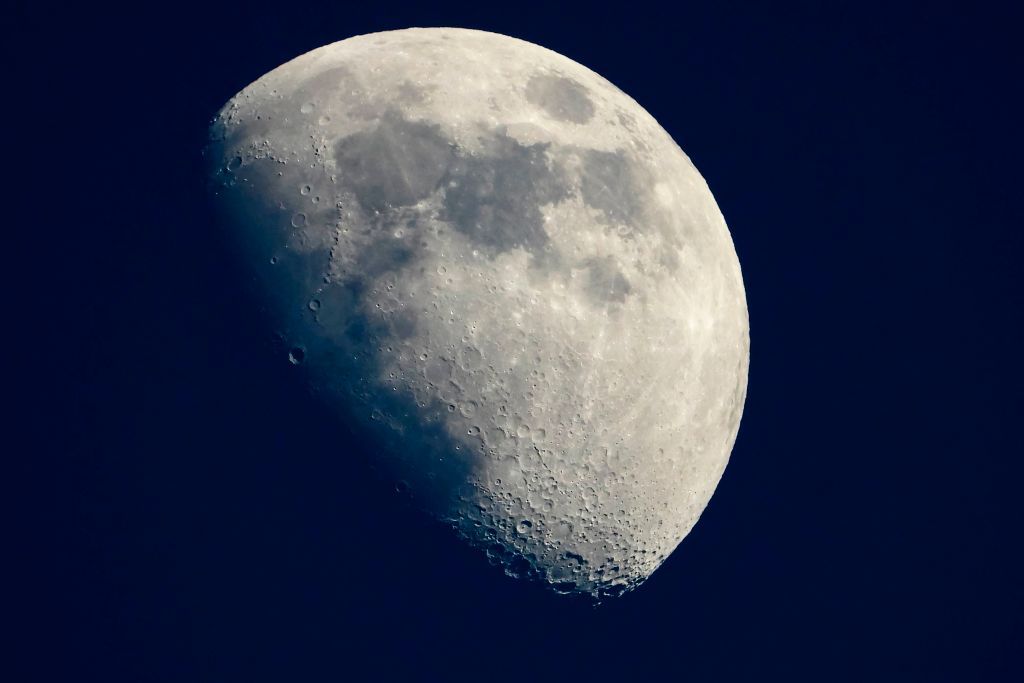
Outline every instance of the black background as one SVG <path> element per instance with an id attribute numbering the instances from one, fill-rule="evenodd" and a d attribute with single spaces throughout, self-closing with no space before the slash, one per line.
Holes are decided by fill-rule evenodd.
<path id="1" fill-rule="evenodd" d="M 12 565 L 28 571 L 12 583 L 17 648 L 27 666 L 11 680 L 126 681 L 571 680 L 787 680 L 1010 681 L 1024 674 L 1020 411 L 1020 120 L 1014 106 L 1021 79 L 1020 19 L 1011 4 L 711 3 L 686 9 L 624 4 L 486 6 L 340 2 L 155 5 L 16 8 L 8 21 L 6 165 L 16 176 L 8 255 L 9 297 L 20 321 L 9 333 L 11 375 L 30 379 L 13 397 L 20 408 L 9 464 Z M 731 228 L 748 294 L 752 345 L 748 400 L 732 461 L 700 524 L 641 589 L 596 609 L 512 581 L 411 509 L 366 467 L 368 454 L 327 424 L 248 306 L 205 210 L 200 152 L 209 118 L 228 97 L 283 61 L 326 43 L 381 29 L 447 25 L 492 30 L 539 43 L 592 68 L 631 95 L 670 132 L 707 179 Z"/>

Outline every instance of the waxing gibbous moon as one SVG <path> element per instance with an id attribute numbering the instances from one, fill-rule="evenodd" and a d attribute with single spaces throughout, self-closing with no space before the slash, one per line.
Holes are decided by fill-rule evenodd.
<path id="1" fill-rule="evenodd" d="M 313 50 L 271 71 L 230 99 L 213 121 L 206 155 L 221 222 L 285 345 L 281 361 L 294 364 L 343 424 L 354 426 L 376 446 L 372 455 L 426 508 L 513 575 L 541 580 L 559 591 L 603 597 L 634 589 L 658 567 L 695 525 L 722 475 L 736 438 L 747 387 L 749 347 L 747 308 L 739 264 L 725 221 L 704 179 L 674 141 L 641 106 L 598 74 L 548 49 L 507 36 L 474 30 L 429 27 L 362 35 Z"/>

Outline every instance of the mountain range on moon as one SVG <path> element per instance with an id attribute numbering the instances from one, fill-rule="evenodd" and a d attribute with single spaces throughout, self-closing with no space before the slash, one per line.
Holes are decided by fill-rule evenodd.
<path id="1" fill-rule="evenodd" d="M 559 591 L 602 597 L 634 589 L 658 567 L 695 524 L 721 477 L 736 437 L 746 391 L 749 348 L 746 303 L 738 261 L 724 220 L 704 180 L 668 134 L 637 103 L 594 72 L 545 48 L 497 34 L 461 29 L 405 29 L 351 38 L 308 53 L 266 74 L 230 100 L 212 122 L 207 155 L 211 185 L 223 226 L 296 365 L 338 418 L 378 444 L 372 455 L 429 510 L 515 576 L 539 580 Z"/>

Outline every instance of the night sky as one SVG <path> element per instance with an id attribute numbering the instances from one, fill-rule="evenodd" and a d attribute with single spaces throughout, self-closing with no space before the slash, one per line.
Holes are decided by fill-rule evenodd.
<path id="1" fill-rule="evenodd" d="M 9 298 L 20 321 L 7 330 L 17 411 L 8 453 L 9 549 L 17 674 L 7 681 L 126 681 L 591 680 L 1008 681 L 1024 678 L 1024 588 L 1021 433 L 1021 147 L 1020 143 L 1021 17 L 1011 4 L 715 3 L 685 11 L 625 4 L 537 5 L 346 3 L 154 5 L 14 8 L 3 50 L 15 123 L 6 127 L 7 166 L 16 176 L 8 256 Z M 206 204 L 200 152 L 210 118 L 229 97 L 275 66 L 316 47 L 354 35 L 413 26 L 455 26 L 500 32 L 551 48 L 605 76 L 646 108 L 684 149 L 708 182 L 727 220 L 743 271 L 752 329 L 749 392 L 735 450 L 718 489 L 694 531 L 645 585 L 597 609 L 510 579 L 414 509 L 367 465 L 374 454 L 334 428 L 275 347 L 231 269 Z"/>

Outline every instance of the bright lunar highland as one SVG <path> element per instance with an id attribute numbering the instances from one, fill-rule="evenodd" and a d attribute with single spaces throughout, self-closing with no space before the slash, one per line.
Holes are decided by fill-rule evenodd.
<path id="1" fill-rule="evenodd" d="M 265 74 L 227 102 L 212 123 L 207 157 L 216 205 L 231 242 L 284 344 L 281 361 L 294 363 L 337 418 L 375 445 L 370 455 L 424 506 L 513 575 L 545 581 L 559 591 L 605 597 L 633 589 L 651 575 L 694 526 L 720 480 L 736 438 L 747 387 L 749 344 L 747 308 L 739 264 L 725 221 L 705 181 L 674 141 L 643 108 L 604 78 L 564 56 L 522 40 L 475 30 L 427 27 L 359 36 L 313 50 Z"/>

